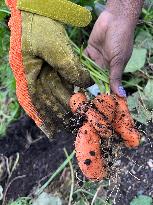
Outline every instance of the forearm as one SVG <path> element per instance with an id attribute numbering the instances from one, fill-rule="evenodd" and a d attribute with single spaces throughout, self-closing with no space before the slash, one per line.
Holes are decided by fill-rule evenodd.
<path id="1" fill-rule="evenodd" d="M 135 21 L 136 23 L 141 13 L 142 8 L 144 1 L 145 0 L 108 0 L 107 3 L 106 7 L 108 11 L 109 11 L 114 14 L 120 16 L 125 17 L 130 20 L 130 19 Z"/>

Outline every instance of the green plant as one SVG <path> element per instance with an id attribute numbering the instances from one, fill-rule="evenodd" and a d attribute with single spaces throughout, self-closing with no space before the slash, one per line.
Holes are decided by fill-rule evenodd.
<path id="1" fill-rule="evenodd" d="M 9 202 L 8 205 L 32 205 L 32 202 L 30 198 L 26 197 L 22 197 L 20 198 L 19 198 L 15 201 Z"/>
<path id="2" fill-rule="evenodd" d="M 14 78 L 8 62 L 9 47 L 10 33 L 7 24 L 10 15 L 10 11 L 7 8 L 3 0 L 0 3 L 0 136 L 2 136 L 5 132 L 6 128 L 10 122 L 11 122 L 19 117 L 20 113 L 21 110 L 16 98 L 15 91 L 15 80 Z"/>
<path id="3" fill-rule="evenodd" d="M 153 199 L 151 197 L 143 195 L 141 195 L 135 198 L 131 201 L 130 205 L 152 205 L 153 201 Z"/>

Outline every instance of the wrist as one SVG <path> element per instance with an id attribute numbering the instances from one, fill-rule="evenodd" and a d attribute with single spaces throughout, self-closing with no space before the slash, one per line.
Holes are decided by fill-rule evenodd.
<path id="1" fill-rule="evenodd" d="M 114 15 L 119 17 L 122 18 L 126 18 L 128 22 L 129 21 L 130 21 L 136 24 L 138 20 L 141 13 L 142 8 L 144 1 L 145 0 L 107 0 L 106 9 L 108 11 Z"/>

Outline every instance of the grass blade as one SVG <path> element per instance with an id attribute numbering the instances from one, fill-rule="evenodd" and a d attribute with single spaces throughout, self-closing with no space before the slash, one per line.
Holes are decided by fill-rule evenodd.
<path id="1" fill-rule="evenodd" d="M 68 155 L 68 157 L 61 165 L 53 174 L 45 184 L 37 191 L 35 193 L 36 196 L 40 195 L 44 190 L 53 180 L 60 172 L 64 169 L 71 159 L 73 159 L 74 155 L 75 155 L 75 151 L 73 151 L 69 157 Z"/>
<path id="2" fill-rule="evenodd" d="M 0 9 L 0 12 L 5 13 L 10 15 L 12 13 L 8 10 L 4 9 Z"/>

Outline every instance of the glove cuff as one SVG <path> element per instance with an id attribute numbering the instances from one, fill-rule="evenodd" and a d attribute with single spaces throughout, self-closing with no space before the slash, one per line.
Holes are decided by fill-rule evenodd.
<path id="1" fill-rule="evenodd" d="M 51 18 L 51 19 L 59 21 L 66 24 L 70 24 L 74 26 L 80 27 L 84 27 L 88 25 L 92 19 L 90 11 L 85 8 L 75 4 L 67 0 L 46 0 L 45 2 L 41 0 L 18 0 L 17 4 L 17 8 L 20 10 L 26 11 L 40 15 Z"/>

